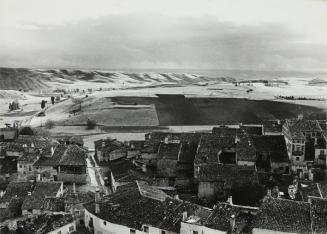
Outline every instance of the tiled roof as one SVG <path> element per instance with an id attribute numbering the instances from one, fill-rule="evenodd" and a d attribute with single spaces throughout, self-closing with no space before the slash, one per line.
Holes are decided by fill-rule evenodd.
<path id="1" fill-rule="evenodd" d="M 265 136 L 253 136 L 252 138 L 254 147 L 259 154 L 266 154 L 270 156 L 271 161 L 276 162 L 288 162 L 289 160 L 285 141 L 284 136 L 280 135 L 269 135 Z"/>
<path id="2" fill-rule="evenodd" d="M 29 182 L 10 182 L 6 188 L 4 196 L 0 199 L 0 203 L 5 202 L 10 202 L 10 201 L 13 197 L 24 198 L 27 194 L 33 190 L 34 184 L 35 183 Z"/>
<path id="3" fill-rule="evenodd" d="M 225 182 L 229 186 L 235 183 L 237 183 L 258 182 L 258 179 L 257 174 L 255 170 L 255 167 L 251 166 L 243 166 L 228 164 L 206 164 L 208 165 L 203 165 L 199 166 L 198 173 L 198 180 L 201 181 L 205 182 L 210 181 L 214 182 L 215 181 L 220 181 Z"/>
<path id="4" fill-rule="evenodd" d="M 43 200 L 42 209 L 49 211 L 57 212 L 64 211 L 65 211 L 65 201 L 63 197 L 47 197 Z"/>
<path id="5" fill-rule="evenodd" d="M 33 150 L 29 151 L 25 151 L 22 156 L 18 158 L 18 162 L 23 163 L 32 163 L 39 159 L 38 158 L 40 154 L 41 153 L 37 150 Z"/>
<path id="6" fill-rule="evenodd" d="M 314 197 L 311 197 L 309 203 L 310 201 L 311 215 L 312 229 L 313 233 L 327 233 L 327 199 L 318 198 Z"/>
<path id="7" fill-rule="evenodd" d="M 111 152 L 118 149 L 125 148 L 125 146 L 122 142 L 118 141 L 115 139 L 108 138 L 106 139 L 101 139 L 94 142 L 96 151 L 97 150 L 100 150 L 104 152 Z"/>
<path id="8" fill-rule="evenodd" d="M 134 229 L 141 230 L 142 225 L 149 225 L 160 229 L 178 233 L 180 230 L 180 223 L 182 219 L 182 214 L 184 210 L 188 209 L 189 213 L 192 211 L 200 213 L 195 207 L 196 205 L 184 202 L 167 197 L 163 200 L 164 197 L 160 191 L 153 188 L 149 189 L 142 185 L 138 186 L 135 184 L 128 184 L 130 185 L 121 186 L 117 192 L 106 197 L 106 201 L 100 202 L 100 213 L 95 214 L 95 206 L 94 202 L 90 203 L 84 205 L 87 210 L 98 217 L 112 223 L 123 225 Z"/>
<path id="9" fill-rule="evenodd" d="M 275 133 L 282 133 L 282 124 L 280 124 L 276 121 L 264 121 L 263 124 L 264 128 L 264 132 Z"/>
<path id="10" fill-rule="evenodd" d="M 60 160 L 59 165 L 74 166 L 86 166 L 86 159 L 87 157 L 86 150 L 76 145 L 68 145 L 66 150 Z"/>
<path id="11" fill-rule="evenodd" d="M 253 145 L 252 140 L 248 137 L 241 137 L 239 142 L 236 145 L 237 160 L 240 161 L 248 161 L 255 162 L 256 160 L 256 151 Z"/>
<path id="12" fill-rule="evenodd" d="M 293 138 L 299 139 L 303 139 L 305 137 L 303 134 L 303 132 L 323 132 L 323 131 L 318 121 L 314 120 L 298 120 L 294 121 L 290 120 L 285 121 L 285 125 L 289 130 L 292 137 Z"/>
<path id="13" fill-rule="evenodd" d="M 132 162 L 128 160 L 122 159 L 123 160 L 119 160 L 111 162 L 110 163 L 109 167 L 111 172 L 112 173 L 115 180 L 118 180 L 128 175 L 129 175 L 129 171 L 134 168 L 135 168 Z"/>
<path id="14" fill-rule="evenodd" d="M 240 208 L 231 205 L 227 203 L 219 202 L 215 207 L 211 214 L 205 221 L 202 225 L 212 229 L 223 231 L 230 233 L 244 233 L 244 230 L 249 220 L 252 220 L 253 216 L 248 214 L 248 215 L 242 213 Z M 234 216 L 235 220 L 235 226 L 233 231 L 231 228 L 231 217 Z"/>
<path id="15" fill-rule="evenodd" d="M 205 135 L 207 136 L 202 136 L 198 147 L 197 153 L 195 157 L 195 163 L 201 163 L 218 162 L 218 154 L 222 149 L 232 147 L 236 144 L 234 138 L 228 137 L 222 137 L 211 135 Z"/>
<path id="16" fill-rule="evenodd" d="M 32 233 L 43 234 L 49 233 L 58 229 L 74 221 L 72 215 L 64 214 L 66 215 L 59 214 L 53 215 L 43 214 L 34 219 L 30 222 L 26 221 L 19 221 L 17 222 L 18 232 L 24 234 L 28 234 Z"/>
<path id="17" fill-rule="evenodd" d="M 31 195 L 26 196 L 22 206 L 22 210 L 35 209 L 42 209 L 43 207 L 43 201 L 44 203 L 46 197 L 55 197 L 57 194 L 62 185 L 62 182 L 37 182 L 33 191 Z"/>
<path id="18" fill-rule="evenodd" d="M 311 222 L 310 221 L 310 204 L 306 202 L 301 202 L 283 199 L 279 199 L 270 197 L 266 197 L 263 202 L 255 219 L 254 224 L 254 228 L 293 233 L 310 233 Z"/>
<path id="19" fill-rule="evenodd" d="M 194 143 L 198 144 L 202 135 L 208 135 L 208 133 L 186 132 L 151 132 L 146 135 L 146 139 L 147 137 L 146 143 L 150 142 L 155 143 L 163 142 L 165 139 L 166 138 L 171 141 L 172 140 L 178 140 L 183 143 Z"/>
<path id="20" fill-rule="evenodd" d="M 91 192 L 84 193 L 82 192 L 72 193 L 74 192 L 68 192 L 70 193 L 65 193 L 63 197 L 66 204 L 83 204 L 94 200 L 95 196 L 95 194 Z"/>
<path id="21" fill-rule="evenodd" d="M 61 165 L 72 166 L 86 166 L 86 156 L 87 158 L 86 150 L 76 145 L 65 145 L 61 144 L 56 147 L 52 156 L 50 157 L 40 157 L 38 161 L 35 162 L 34 166 L 57 166 Z"/>
<path id="22" fill-rule="evenodd" d="M 144 146 L 140 151 L 142 153 L 158 153 L 158 151 L 160 143 L 156 143 L 152 144 L 149 144 Z"/>
<path id="23" fill-rule="evenodd" d="M 180 150 L 182 146 L 182 144 L 178 143 L 172 143 L 164 144 L 166 143 L 161 143 L 158 150 L 158 159 L 167 159 L 178 160 L 178 156 L 180 152 Z"/>

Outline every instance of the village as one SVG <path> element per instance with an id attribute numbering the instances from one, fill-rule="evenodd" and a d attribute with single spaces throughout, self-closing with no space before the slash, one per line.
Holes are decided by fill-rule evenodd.
<path id="1" fill-rule="evenodd" d="M 266 121 L 259 124 L 243 124 L 217 125 L 210 131 L 189 131 L 185 132 L 153 131 L 145 134 L 143 140 L 120 141 L 113 138 L 107 138 L 96 140 L 93 148 L 84 146 L 83 137 L 73 136 L 60 138 L 42 135 L 29 126 L 8 126 L 0 128 L 0 233 L 118 233 L 157 233 L 164 234 L 179 233 L 188 234 L 221 233 L 327 233 L 327 182 L 325 176 L 327 161 L 327 146 L 326 121 L 307 119 L 301 114 L 298 118 Z"/>

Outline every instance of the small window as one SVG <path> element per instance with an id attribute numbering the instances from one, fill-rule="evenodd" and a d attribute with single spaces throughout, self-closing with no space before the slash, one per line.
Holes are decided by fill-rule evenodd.
<path id="1" fill-rule="evenodd" d="M 193 234 L 198 234 L 198 231 L 193 231 Z"/>
<path id="2" fill-rule="evenodd" d="M 166 231 L 162 230 L 161 233 L 162 234 L 166 234 Z"/>
<path id="3" fill-rule="evenodd" d="M 299 161 L 299 157 L 296 157 L 296 161 Z"/>
<path id="4" fill-rule="evenodd" d="M 149 233 L 149 227 L 148 226 L 144 226 L 143 229 L 144 232 Z"/>
<path id="5" fill-rule="evenodd" d="M 74 230 L 74 226 L 70 226 L 69 228 L 69 232 L 75 231 Z"/>
<path id="6" fill-rule="evenodd" d="M 19 168 L 22 168 L 22 165 L 19 165 Z"/>
<path id="7" fill-rule="evenodd" d="M 134 229 L 130 229 L 130 234 L 136 234 L 136 230 Z"/>
<path id="8" fill-rule="evenodd" d="M 103 223 L 105 226 L 107 224 L 105 220 Z"/>

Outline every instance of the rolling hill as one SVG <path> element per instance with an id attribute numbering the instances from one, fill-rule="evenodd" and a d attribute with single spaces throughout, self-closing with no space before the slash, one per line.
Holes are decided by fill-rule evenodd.
<path id="1" fill-rule="evenodd" d="M 235 80 L 231 78 L 209 78 L 194 74 L 178 73 L 138 73 L 124 72 L 102 71 L 77 70 L 57 69 L 48 70 L 42 69 L 10 68 L 0 68 L 0 90 L 39 90 L 63 88 L 71 88 L 69 89 L 85 87 L 94 88 L 122 88 L 143 87 L 157 85 L 168 85 L 202 84 L 208 82 L 215 82 L 220 81 L 231 82 Z"/>

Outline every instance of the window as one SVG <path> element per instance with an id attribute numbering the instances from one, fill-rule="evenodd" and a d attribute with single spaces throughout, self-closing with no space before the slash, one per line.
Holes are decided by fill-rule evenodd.
<path id="1" fill-rule="evenodd" d="M 105 226 L 107 224 L 105 220 L 103 223 Z"/>
<path id="2" fill-rule="evenodd" d="M 299 161 L 299 157 L 296 157 L 296 161 Z"/>
<path id="3" fill-rule="evenodd" d="M 193 234 L 198 234 L 198 231 L 193 231 Z"/>
<path id="4" fill-rule="evenodd" d="M 148 226 L 144 226 L 143 229 L 144 232 L 149 233 L 149 227 Z"/>
<path id="5" fill-rule="evenodd" d="M 136 234 L 136 230 L 134 229 L 130 229 L 130 234 Z"/>
<path id="6" fill-rule="evenodd" d="M 70 226 L 69 228 L 69 232 L 73 232 L 74 230 L 74 226 Z"/>
<path id="7" fill-rule="evenodd" d="M 166 231 L 162 230 L 161 233 L 162 234 L 166 234 Z"/>
<path id="8" fill-rule="evenodd" d="M 19 168 L 22 168 L 22 165 L 19 165 Z"/>

